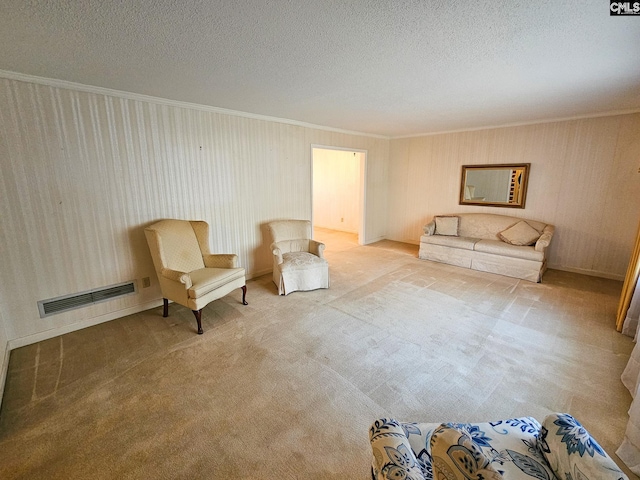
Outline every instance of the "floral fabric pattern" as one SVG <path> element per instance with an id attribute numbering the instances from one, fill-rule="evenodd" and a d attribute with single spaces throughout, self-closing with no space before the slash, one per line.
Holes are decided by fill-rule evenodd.
<path id="1" fill-rule="evenodd" d="M 532 416 L 484 423 L 406 423 L 391 419 L 382 419 L 375 421 L 370 430 L 370 439 L 373 452 L 372 473 L 374 480 L 398 479 L 417 480 L 445 479 L 450 480 L 493 479 L 506 478 L 514 480 L 629 480 L 602 448 L 574 418 L 566 414 L 554 414 L 546 417 L 543 426 Z"/>
<path id="2" fill-rule="evenodd" d="M 436 429 L 431 438 L 430 444 L 433 462 L 433 472 L 435 478 L 453 479 L 457 478 L 462 474 L 464 479 L 475 480 L 501 480 L 502 476 L 492 465 L 490 458 L 483 454 L 482 450 L 471 436 L 464 430 L 455 428 L 450 424 L 443 424 Z"/>
<path id="3" fill-rule="evenodd" d="M 372 468 L 373 475 L 375 479 L 414 480 L 421 480 L 432 479 L 432 476 L 426 476 L 426 472 L 422 463 L 418 461 L 408 441 L 405 431 L 417 431 L 410 428 L 405 430 L 401 424 L 393 419 L 382 418 L 374 422 L 369 433 L 374 458 Z"/>
<path id="4" fill-rule="evenodd" d="M 577 451 L 581 457 L 586 453 L 592 458 L 596 452 L 602 456 L 606 455 L 599 445 L 589 434 L 580 423 L 568 414 L 558 414 L 553 423 L 558 426 L 557 435 L 562 435 L 561 441 L 566 444 L 569 455 Z"/>
<path id="5" fill-rule="evenodd" d="M 563 480 L 589 480 L 610 479 L 614 480 L 627 479 L 627 477 L 583 426 L 571 415 L 562 413 L 554 413 L 546 417 L 543 422 L 539 445 L 541 450 L 558 479 Z"/>

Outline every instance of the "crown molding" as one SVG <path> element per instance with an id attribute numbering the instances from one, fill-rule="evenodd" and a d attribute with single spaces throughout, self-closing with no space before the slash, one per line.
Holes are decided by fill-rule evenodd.
<path id="1" fill-rule="evenodd" d="M 156 104 L 190 109 L 263 121 L 273 122 L 295 126 L 350 135 L 370 137 L 380 139 L 391 139 L 387 136 L 341 129 L 271 116 L 256 114 L 200 104 L 180 101 L 129 92 L 68 81 L 37 76 L 4 70 L 0 70 L 0 78 L 38 84 L 47 86 L 121 98 L 130 100 L 147 102 Z"/>
<path id="2" fill-rule="evenodd" d="M 396 136 L 382 135 L 341 129 L 271 116 L 256 114 L 200 104 L 174 100 L 84 84 L 68 81 L 37 76 L 4 70 L 0 70 L 0 78 L 44 85 L 52 87 L 97 94 L 169 106 L 198 110 L 207 112 L 277 123 L 343 134 L 388 140 L 402 139 L 467 132 L 552 123 L 621 115 L 640 113 L 640 108 L 619 110 L 557 118 L 550 118 L 538 120 L 489 125 L 459 129 L 428 132 Z"/>
<path id="3" fill-rule="evenodd" d="M 449 130 L 397 136 L 390 136 L 390 140 L 449 134 L 504 128 L 562 122 L 587 119 L 640 113 L 640 108 L 631 109 L 619 110 L 573 116 L 557 118 L 553 118 L 531 121 L 515 122 L 511 123 L 491 125 L 460 129 Z"/>

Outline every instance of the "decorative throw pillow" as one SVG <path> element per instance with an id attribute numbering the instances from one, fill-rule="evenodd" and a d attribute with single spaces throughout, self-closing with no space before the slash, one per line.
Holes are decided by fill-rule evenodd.
<path id="1" fill-rule="evenodd" d="M 458 236 L 459 216 L 435 216 L 435 223 L 436 226 L 435 231 L 435 235 Z"/>
<path id="2" fill-rule="evenodd" d="M 628 478 L 582 425 L 569 414 L 555 413 L 547 416 L 542 423 L 542 432 L 538 442 L 539 447 L 557 477 L 563 479 L 569 479 L 628 480 Z"/>
<path id="3" fill-rule="evenodd" d="M 524 221 L 520 221 L 510 227 L 498 233 L 498 237 L 505 242 L 514 245 L 522 246 L 534 244 L 540 237 L 540 233 Z"/>

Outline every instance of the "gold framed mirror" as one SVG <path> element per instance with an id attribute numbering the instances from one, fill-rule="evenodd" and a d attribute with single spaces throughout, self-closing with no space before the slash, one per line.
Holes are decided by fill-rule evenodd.
<path id="1" fill-rule="evenodd" d="M 469 205 L 490 206 L 512 208 L 524 208 L 525 206 L 530 163 L 522 163 L 520 164 L 497 164 L 475 165 L 463 165 L 462 169 L 459 205 Z"/>

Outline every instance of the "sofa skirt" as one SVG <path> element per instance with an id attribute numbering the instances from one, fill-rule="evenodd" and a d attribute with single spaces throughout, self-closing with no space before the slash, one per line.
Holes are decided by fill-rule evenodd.
<path id="1" fill-rule="evenodd" d="M 470 250 L 453 248 L 445 246 L 420 242 L 419 259 L 434 261 L 485 272 L 498 274 L 534 282 L 540 282 L 546 269 L 546 261 L 530 260 L 487 253 Z"/>

